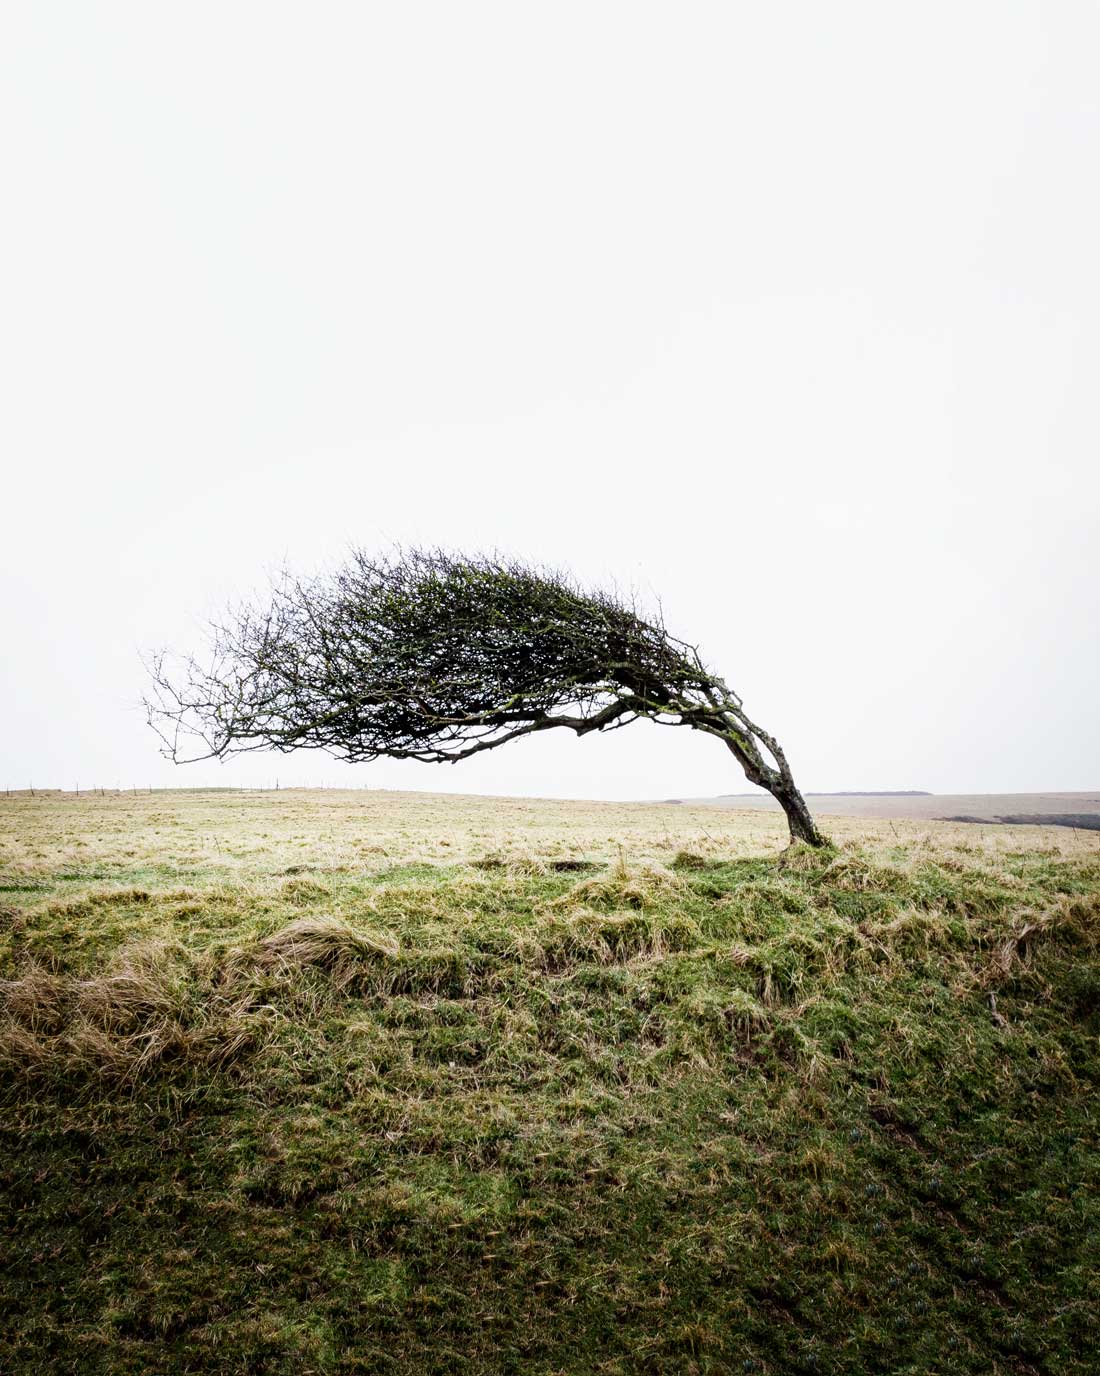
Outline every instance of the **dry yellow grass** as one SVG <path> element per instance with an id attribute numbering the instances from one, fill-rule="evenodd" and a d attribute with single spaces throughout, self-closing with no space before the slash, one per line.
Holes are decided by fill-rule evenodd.
<path id="1" fill-rule="evenodd" d="M 452 864 L 496 858 L 521 869 L 580 859 L 611 865 L 623 853 L 631 863 L 667 864 L 682 849 L 705 858 L 769 853 L 787 844 L 783 817 L 756 810 L 687 805 L 500 798 L 359 790 L 283 790 L 275 792 L 196 791 L 95 795 L 49 794 L 0 796 L 0 865 L 13 877 L 47 876 L 69 864 L 84 869 L 99 863 L 134 871 L 151 864 L 161 873 L 216 872 L 237 883 L 275 874 L 302 875 L 321 883 L 326 871 L 381 870 L 392 864 Z M 944 854 L 995 857 L 1024 848 L 1069 856 L 1100 850 L 1099 836 L 1057 827 L 1014 828 L 940 822 L 829 816 L 825 828 L 838 843 L 886 849 L 898 843 Z"/>

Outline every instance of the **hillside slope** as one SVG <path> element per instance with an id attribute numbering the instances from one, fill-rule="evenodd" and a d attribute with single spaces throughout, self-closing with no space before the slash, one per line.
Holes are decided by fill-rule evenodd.
<path id="1" fill-rule="evenodd" d="M 1025 851 L 1009 833 L 947 827 L 837 824 L 838 850 L 780 852 L 778 822 L 698 810 L 392 795 L 292 794 L 17 800 L 0 810 L 0 1170 L 4 1276 L 0 1338 L 3 1371 L 354 1373 L 1094 1372 L 1100 1340 L 1100 859 L 1093 839 L 1046 831 Z"/>

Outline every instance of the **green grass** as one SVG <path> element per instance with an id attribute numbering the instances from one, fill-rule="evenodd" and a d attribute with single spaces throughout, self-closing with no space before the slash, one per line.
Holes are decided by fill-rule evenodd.
<path id="1" fill-rule="evenodd" d="M 734 821 L 666 821 L 668 810 L 590 816 L 569 844 L 558 812 L 530 819 L 466 800 L 455 833 L 398 801 L 372 813 L 352 794 L 339 804 L 203 802 L 159 796 L 117 813 L 98 801 L 21 803 L 6 819 L 0 903 L 0 1094 L 3 1266 L 0 1368 L 5 1372 L 499 1373 L 1096 1372 L 1100 1347 L 1100 856 L 1081 843 L 1014 852 L 957 827 L 848 837 L 836 852 L 780 851 Z M 217 844 L 172 850 L 172 827 Z"/>

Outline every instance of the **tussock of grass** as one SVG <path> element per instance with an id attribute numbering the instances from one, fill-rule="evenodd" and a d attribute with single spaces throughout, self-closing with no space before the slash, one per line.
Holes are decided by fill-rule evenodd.
<path id="1" fill-rule="evenodd" d="M 550 870 L 550 863 L 543 857 L 528 853 L 505 854 L 493 853 L 472 861 L 474 868 L 486 871 L 503 871 L 511 875 L 526 876 L 539 876 L 547 874 Z"/>
<path id="2" fill-rule="evenodd" d="M 517 948 L 526 959 L 558 970 L 572 964 L 589 962 L 608 963 L 639 958 L 659 957 L 669 951 L 690 949 L 700 942 L 700 931 L 695 921 L 681 914 L 652 915 L 636 909 L 610 913 L 582 907 L 565 916 L 552 915 L 517 940 Z M 567 907 L 573 908 L 575 900 L 571 893 Z"/>
<path id="3" fill-rule="evenodd" d="M 290 969 L 297 966 L 319 966 L 327 970 L 338 985 L 346 983 L 360 962 L 398 955 L 398 943 L 393 937 L 352 926 L 339 917 L 318 916 L 300 918 L 259 941 L 254 948 L 237 956 L 243 962 L 253 961 L 260 967 Z"/>
<path id="4" fill-rule="evenodd" d="M 685 891 L 682 880 L 667 868 L 654 864 L 629 867 L 623 860 L 606 872 L 578 883 L 556 902 L 562 907 L 579 907 L 604 904 L 642 908 L 659 906 Z"/>
<path id="5" fill-rule="evenodd" d="M 66 1035 L 44 1049 L 39 1064 L 78 1078 L 83 1074 L 129 1083 L 144 1077 L 154 1067 L 186 1068 L 189 1072 L 223 1067 L 257 1043 L 256 1024 L 245 1009 L 237 1016 L 207 1016 L 191 1024 L 172 1017 L 148 1020 L 124 1035 L 91 1021 L 77 1021 Z"/>
<path id="6" fill-rule="evenodd" d="M 805 853 L 808 848 L 803 847 L 800 865 L 788 861 L 785 868 L 813 876 L 817 882 L 834 890 L 863 893 L 868 892 L 902 893 L 907 887 L 907 877 L 901 869 L 893 865 L 877 863 L 858 853 L 845 852 L 835 855 L 822 869 L 815 866 L 813 851 L 808 857 Z"/>
<path id="7" fill-rule="evenodd" d="M 711 860 L 695 851 L 684 849 L 677 851 L 672 860 L 672 868 L 678 870 L 705 870 L 713 864 Z"/>
<path id="8" fill-rule="evenodd" d="M 163 940 L 140 943 L 124 949 L 103 974 L 73 982 L 72 989 L 74 1006 L 81 1015 L 105 1031 L 124 1030 L 142 1023 L 149 1024 L 176 1014 L 187 1002 L 191 972 L 186 951 L 179 943 Z"/>
<path id="9" fill-rule="evenodd" d="M 861 932 L 887 956 L 903 958 L 914 952 L 926 952 L 933 948 L 942 948 L 952 945 L 962 934 L 959 923 L 939 911 L 904 906 L 900 911 L 882 920 L 865 922 L 860 927 Z"/>
<path id="10" fill-rule="evenodd" d="M 580 857 L 570 856 L 559 857 L 520 852 L 511 854 L 492 853 L 470 861 L 474 868 L 486 871 L 504 871 L 515 876 L 539 876 L 554 873 L 577 873 L 599 868 L 594 862 Z"/>
<path id="11" fill-rule="evenodd" d="M 730 826 L 665 808 L 647 813 L 562 806 L 552 831 L 535 827 L 530 804 L 350 798 L 312 810 L 292 796 L 209 802 L 198 796 L 126 804 L 131 824 L 97 836 L 102 800 L 47 806 L 25 851 L 9 848 L 8 891 L 20 896 L 0 918 L 0 1202 L 7 1253 L 0 1316 L 4 1370 L 255 1372 L 678 1373 L 1091 1372 L 1098 1347 L 1096 1236 L 1100 1235 L 1100 859 L 1068 835 L 1029 851 L 955 829 L 884 829 L 823 852 L 771 843 L 766 817 Z"/>
<path id="12" fill-rule="evenodd" d="M 116 889 L 94 890 L 73 899 L 56 901 L 49 905 L 49 911 L 59 916 L 89 916 L 97 909 L 109 907 L 116 909 L 148 904 L 153 897 L 147 889 L 129 887 Z"/>
<path id="13" fill-rule="evenodd" d="M 281 887 L 280 894 L 283 900 L 297 906 L 310 906 L 327 897 L 330 891 L 323 885 L 309 879 L 296 876 L 287 880 Z"/>
<path id="14" fill-rule="evenodd" d="M 26 963 L 18 977 L 0 982 L 0 1005 L 10 1018 L 32 1032 L 54 1030 L 63 1020 L 68 999 L 66 983 L 60 976 L 37 961 L 31 960 Z"/>
<path id="15" fill-rule="evenodd" d="M 225 992 L 197 980 L 194 963 L 178 942 L 139 943 L 120 952 L 105 971 L 84 979 L 49 972 L 32 961 L 18 978 L 0 986 L 0 998 L 6 1018 L 0 1029 L 0 1063 L 11 1075 L 78 1082 L 85 1075 L 133 1081 L 166 1062 L 182 1066 L 222 1065 L 257 1043 L 258 1029 L 253 997 L 245 991 Z"/>
<path id="16" fill-rule="evenodd" d="M 673 1061 L 688 1060 L 702 1069 L 729 1068 L 747 1048 L 753 1047 L 774 1024 L 773 1014 L 751 994 L 740 988 L 720 989 L 701 984 L 679 1001 L 670 1018 L 664 1058 Z"/>
<path id="17" fill-rule="evenodd" d="M 1054 938 L 1071 947 L 1079 946 L 1084 954 L 1095 954 L 1100 947 L 1100 894 L 1094 893 L 1085 897 L 1061 898 L 1039 913 L 1024 915 L 1003 940 L 998 943 L 984 973 L 984 983 L 989 984 L 1002 983 L 1020 970 L 1031 967 L 1035 947 Z"/>

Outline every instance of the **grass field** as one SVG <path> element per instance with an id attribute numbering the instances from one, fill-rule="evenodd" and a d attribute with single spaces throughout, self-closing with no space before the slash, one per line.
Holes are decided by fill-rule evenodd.
<path id="1" fill-rule="evenodd" d="M 712 808 L 293 791 L 0 798 L 0 1111 L 3 1232 L 0 1372 L 482 1373 L 1095 1372 L 1100 1368 L 1100 847 L 1095 833 L 828 818 L 833 851 L 784 850 L 779 817 Z"/>

